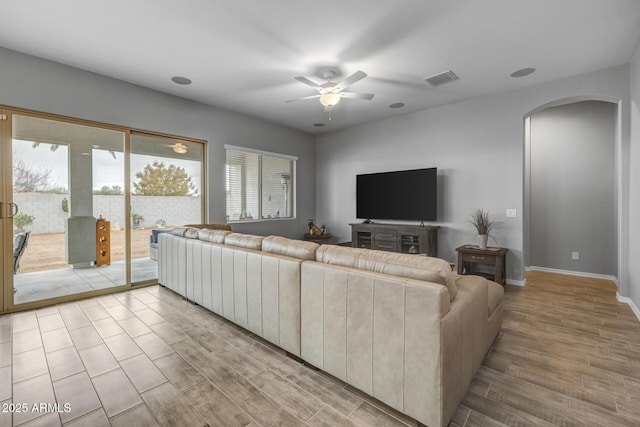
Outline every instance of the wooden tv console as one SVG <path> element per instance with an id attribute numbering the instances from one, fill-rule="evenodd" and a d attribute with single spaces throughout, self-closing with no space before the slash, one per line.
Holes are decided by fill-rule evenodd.
<path id="1" fill-rule="evenodd" d="M 433 257 L 437 257 L 437 234 L 439 227 L 430 225 L 424 226 L 392 224 L 385 224 L 371 223 L 369 224 L 359 223 L 350 224 L 352 231 L 352 247 L 382 250 L 396 252 L 416 254 L 425 254 Z"/>

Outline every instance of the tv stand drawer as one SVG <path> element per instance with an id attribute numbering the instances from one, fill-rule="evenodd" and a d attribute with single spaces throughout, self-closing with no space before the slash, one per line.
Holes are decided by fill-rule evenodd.
<path id="1" fill-rule="evenodd" d="M 388 241 L 397 241 L 398 237 L 397 231 L 395 230 L 388 230 L 384 229 L 386 230 L 375 230 L 374 232 L 374 236 L 375 240 Z"/>

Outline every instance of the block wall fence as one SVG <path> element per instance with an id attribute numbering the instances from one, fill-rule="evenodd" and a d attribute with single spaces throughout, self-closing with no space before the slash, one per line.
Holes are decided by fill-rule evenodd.
<path id="1" fill-rule="evenodd" d="M 164 219 L 167 225 L 178 225 L 201 222 L 201 197 L 131 196 L 131 207 L 132 211 L 141 215 L 144 219 L 141 223 L 141 227 L 148 228 L 154 227 L 157 220 Z M 34 216 L 35 220 L 30 228 L 33 234 L 58 233 L 65 231 L 65 223 L 70 214 L 62 210 L 63 199 L 67 198 L 69 205 L 73 202 L 68 194 L 16 193 L 13 200 L 18 206 L 19 212 Z M 93 215 L 97 218 L 101 215 L 111 222 L 111 229 L 123 229 L 125 224 L 124 196 L 110 195 L 93 195 Z"/>

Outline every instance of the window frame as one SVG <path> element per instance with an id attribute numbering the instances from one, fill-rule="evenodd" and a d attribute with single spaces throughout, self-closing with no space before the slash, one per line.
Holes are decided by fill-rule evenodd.
<path id="1" fill-rule="evenodd" d="M 297 166 L 298 156 L 272 152 L 226 144 L 224 145 L 225 153 L 225 214 L 227 223 L 251 223 L 290 220 L 295 220 L 297 217 L 297 199 L 296 195 L 297 181 Z M 229 219 L 227 202 L 229 189 L 230 189 L 228 156 L 229 152 L 233 152 L 245 154 L 254 154 L 258 156 L 258 186 L 257 190 L 258 198 L 258 218 L 244 219 Z M 289 217 L 281 217 L 263 218 L 263 173 L 263 157 L 275 158 L 281 160 L 287 160 L 291 162 L 291 170 L 292 172 L 290 181 L 291 213 Z M 245 202 L 247 190 L 245 182 L 242 188 L 240 197 L 244 206 Z"/>

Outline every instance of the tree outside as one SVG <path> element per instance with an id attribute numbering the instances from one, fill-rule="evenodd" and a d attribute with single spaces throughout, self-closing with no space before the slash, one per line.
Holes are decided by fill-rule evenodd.
<path id="1" fill-rule="evenodd" d="M 37 168 L 22 159 L 14 158 L 12 163 L 13 175 L 13 191 L 17 193 L 39 192 L 50 193 L 63 194 L 67 193 L 67 189 L 62 187 L 56 187 L 53 182 L 51 169 L 45 168 Z"/>
<path id="2" fill-rule="evenodd" d="M 120 195 L 124 194 L 121 186 L 117 185 L 107 186 L 108 185 L 104 185 L 98 190 L 94 189 L 93 194 L 96 195 Z"/>
<path id="3" fill-rule="evenodd" d="M 192 180 L 184 168 L 171 164 L 167 166 L 164 162 L 154 161 L 151 164 L 147 164 L 143 170 L 135 174 L 138 181 L 133 183 L 134 190 L 133 195 L 154 196 L 196 196 L 198 192 Z"/>

